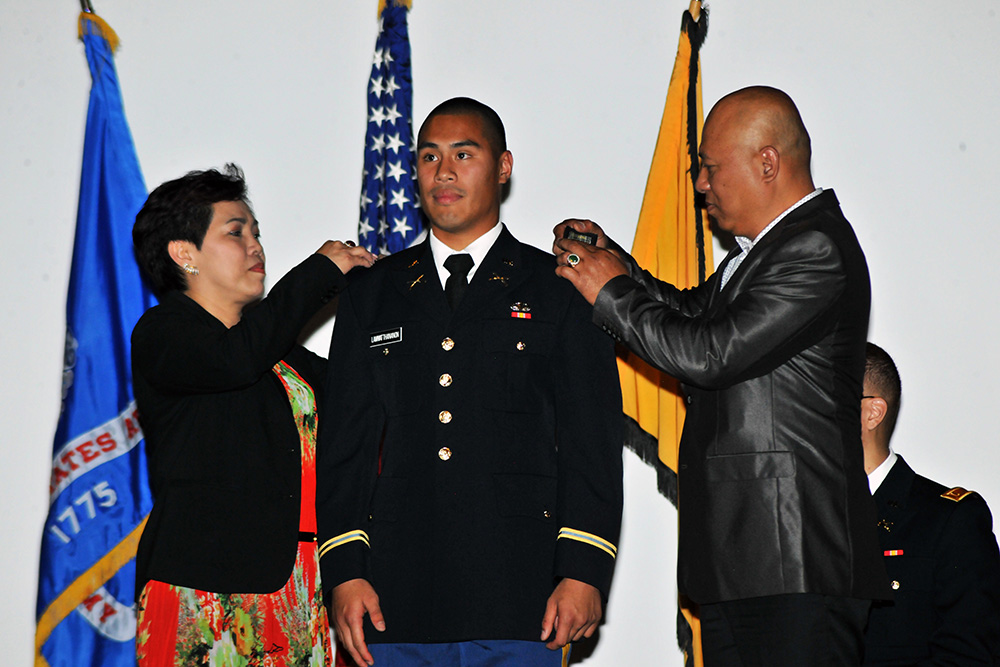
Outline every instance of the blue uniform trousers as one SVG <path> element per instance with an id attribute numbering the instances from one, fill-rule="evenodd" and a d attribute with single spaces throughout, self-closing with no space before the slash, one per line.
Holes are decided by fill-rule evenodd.
<path id="1" fill-rule="evenodd" d="M 568 663 L 570 652 L 569 644 L 561 650 L 549 650 L 543 642 L 512 640 L 488 640 L 447 643 L 396 643 L 372 644 L 368 646 L 376 667 L 565 667 Z"/>

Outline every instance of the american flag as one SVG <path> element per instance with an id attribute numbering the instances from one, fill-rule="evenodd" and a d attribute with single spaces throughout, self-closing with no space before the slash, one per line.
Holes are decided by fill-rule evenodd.
<path id="1" fill-rule="evenodd" d="M 368 88 L 368 115 L 358 235 L 359 244 L 376 254 L 389 254 L 406 248 L 422 238 L 424 226 L 420 212 L 415 179 L 415 147 L 412 126 L 412 88 L 406 0 L 387 0 L 380 14 L 379 29 Z"/>

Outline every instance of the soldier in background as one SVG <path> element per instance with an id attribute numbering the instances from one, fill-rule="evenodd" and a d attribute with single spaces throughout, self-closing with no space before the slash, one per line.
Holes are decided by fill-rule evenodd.
<path id="1" fill-rule="evenodd" d="M 882 348 L 868 342 L 861 412 L 865 468 L 877 507 L 879 532 L 895 601 L 874 603 L 866 633 L 865 665 L 993 665 L 1000 656 L 1000 559 L 990 511 L 982 496 L 961 487 L 949 488 L 916 474 L 889 444 L 900 406 L 901 382 L 894 362 Z"/>

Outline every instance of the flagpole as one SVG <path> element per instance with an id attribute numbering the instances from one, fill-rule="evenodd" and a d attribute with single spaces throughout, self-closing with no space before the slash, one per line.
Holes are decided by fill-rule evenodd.
<path id="1" fill-rule="evenodd" d="M 132 249 L 131 227 L 147 193 L 124 110 L 113 55 L 118 37 L 86 0 L 82 0 L 77 32 L 83 41 L 92 80 L 85 134 L 73 255 L 67 292 L 62 407 L 55 434 L 49 487 L 49 511 L 43 531 L 36 610 L 35 666 L 64 665 L 127 667 L 135 665 L 134 557 L 139 536 L 152 503 L 147 478 L 143 437 L 132 390 L 129 339 L 133 325 L 155 299 L 142 282 Z"/>
<path id="2" fill-rule="evenodd" d="M 694 0 L 682 15 L 680 37 L 631 253 L 634 259 L 655 277 L 682 289 L 694 286 L 704 281 L 711 260 L 711 234 L 698 201 L 695 185 L 699 167 L 698 148 L 702 123 L 702 112 L 699 52 L 707 31 L 708 9 L 703 11 L 700 0 Z M 678 383 L 631 353 L 619 360 L 624 412 L 626 416 L 626 445 L 656 470 L 659 491 L 677 505 L 677 453 L 686 407 Z M 691 607 L 681 596 L 681 618 L 678 623 L 678 640 L 685 654 L 685 666 L 696 667 L 702 666 L 700 624 Z"/>

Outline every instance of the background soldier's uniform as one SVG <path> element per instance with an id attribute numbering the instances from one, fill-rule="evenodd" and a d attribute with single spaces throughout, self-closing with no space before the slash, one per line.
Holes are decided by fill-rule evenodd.
<path id="1" fill-rule="evenodd" d="M 981 496 L 960 488 L 951 489 L 916 474 L 900 456 L 874 494 L 878 513 L 880 539 L 894 595 L 894 602 L 878 602 L 873 606 L 866 635 L 865 665 L 912 665 L 916 664 L 991 665 L 1000 657 L 1000 557 L 989 508 Z"/>

